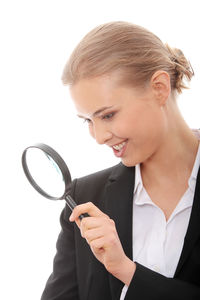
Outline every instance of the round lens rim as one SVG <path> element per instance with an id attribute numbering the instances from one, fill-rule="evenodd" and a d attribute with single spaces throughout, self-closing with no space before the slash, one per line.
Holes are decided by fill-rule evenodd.
<path id="1" fill-rule="evenodd" d="M 65 199 L 66 195 L 70 192 L 71 188 L 71 176 L 68 168 L 65 162 L 59 154 L 51 147 L 45 144 L 41 143 L 37 143 L 28 147 L 23 151 L 22 158 L 22 164 L 24 172 L 28 180 L 33 187 L 42 195 L 47 198 L 51 200 L 60 200 Z M 59 197 L 55 197 L 49 194 L 41 188 L 33 178 L 27 164 L 26 158 L 27 150 L 31 148 L 37 148 L 41 150 L 46 154 L 48 155 L 55 161 L 59 168 L 62 174 L 64 181 L 65 186 L 64 193 Z"/>

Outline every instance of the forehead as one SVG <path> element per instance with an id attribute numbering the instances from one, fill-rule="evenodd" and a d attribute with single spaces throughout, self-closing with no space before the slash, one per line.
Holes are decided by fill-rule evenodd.
<path id="1" fill-rule="evenodd" d="M 88 116 L 92 115 L 96 111 L 100 110 L 104 107 L 111 107 L 115 108 L 118 107 L 131 106 L 140 99 L 140 101 L 147 96 L 147 93 L 137 88 L 130 86 L 125 85 L 120 83 L 119 77 L 115 74 L 110 74 L 112 75 L 101 76 L 89 79 L 82 79 L 75 84 L 70 87 L 70 92 L 77 111 L 79 115 Z"/>
<path id="2" fill-rule="evenodd" d="M 118 86 L 115 76 L 109 75 L 104 75 L 106 76 L 101 76 L 92 78 L 82 79 L 70 87 L 70 91 L 73 98 L 79 98 L 80 94 L 84 97 L 87 96 L 95 94 L 104 94 L 108 93 L 115 88 L 119 87 Z"/>
<path id="3" fill-rule="evenodd" d="M 78 112 L 84 112 L 85 109 L 87 113 L 101 108 L 103 106 L 110 106 L 116 103 L 117 93 L 119 99 L 119 93 L 120 87 L 118 86 L 115 78 L 109 75 L 98 77 L 88 79 L 83 79 L 79 81 L 75 84 L 70 87 L 70 93 L 75 105 Z"/>

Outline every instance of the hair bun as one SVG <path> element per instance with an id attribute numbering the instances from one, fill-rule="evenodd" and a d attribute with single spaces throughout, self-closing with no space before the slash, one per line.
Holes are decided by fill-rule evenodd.
<path id="1" fill-rule="evenodd" d="M 180 49 L 176 48 L 171 48 L 167 43 L 166 45 L 167 49 L 170 55 L 169 57 L 171 61 L 174 65 L 175 75 L 176 78 L 175 87 L 179 93 L 181 93 L 183 88 L 189 88 L 185 85 L 184 81 L 185 79 L 188 81 L 192 80 L 191 79 L 193 75 L 194 77 L 194 72 L 192 67 L 189 61 L 185 58 L 184 54 Z"/>

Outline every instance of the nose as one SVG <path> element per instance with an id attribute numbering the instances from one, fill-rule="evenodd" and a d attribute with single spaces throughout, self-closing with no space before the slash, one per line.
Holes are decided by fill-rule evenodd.
<path id="1" fill-rule="evenodd" d="M 98 144 L 104 144 L 109 140 L 112 138 L 112 134 L 110 130 L 105 126 L 98 124 L 100 125 L 94 124 L 93 125 L 90 129 L 90 133 L 94 139 L 95 139 Z"/>

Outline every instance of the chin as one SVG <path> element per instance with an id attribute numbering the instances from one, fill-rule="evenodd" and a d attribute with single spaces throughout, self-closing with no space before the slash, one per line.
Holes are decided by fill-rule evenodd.
<path id="1" fill-rule="evenodd" d="M 133 167 L 137 165 L 137 164 L 141 164 L 146 162 L 148 160 L 152 158 L 155 153 L 155 151 L 153 148 L 152 151 L 143 151 L 143 153 L 140 149 L 139 153 L 135 151 L 134 156 L 133 158 L 133 155 L 127 155 L 121 158 L 121 161 L 124 166 L 129 167 Z"/>
<path id="2" fill-rule="evenodd" d="M 136 158 L 136 155 L 133 159 L 133 157 L 125 157 L 121 159 L 122 164 L 127 167 L 133 167 L 144 162 L 146 158 L 146 156 L 142 156 L 141 155 L 137 156 Z"/>
<path id="3" fill-rule="evenodd" d="M 124 166 L 129 167 L 133 167 L 139 163 L 132 160 L 130 160 L 122 159 L 121 161 Z"/>

